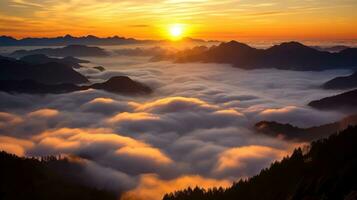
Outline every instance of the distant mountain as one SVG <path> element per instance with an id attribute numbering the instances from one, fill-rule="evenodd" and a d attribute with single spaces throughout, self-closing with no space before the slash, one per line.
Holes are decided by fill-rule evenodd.
<path id="1" fill-rule="evenodd" d="M 32 80 L 36 81 L 40 83 L 49 84 L 72 83 L 74 84 L 87 83 L 89 80 L 66 64 L 55 62 L 37 64 L 33 64 L 25 62 L 21 60 L 7 59 L 0 59 L 0 80 Z"/>
<path id="2" fill-rule="evenodd" d="M 321 51 L 324 51 L 333 52 L 331 53 L 335 52 L 339 52 L 346 49 L 351 48 L 350 46 L 341 45 L 338 45 L 334 46 L 323 47 L 319 46 L 313 46 L 311 47 Z"/>
<path id="3" fill-rule="evenodd" d="M 73 200 L 83 199 L 90 200 L 95 200 L 99 199 L 104 200 L 114 200 L 118 198 L 114 193 L 98 189 L 90 185 L 86 180 L 87 178 L 85 173 L 83 172 L 85 167 L 79 163 L 71 162 L 67 159 L 59 159 L 55 157 L 43 157 L 42 159 L 22 158 L 4 152 L 0 152 L 0 199 L 22 200 L 24 199 L 49 200 L 64 200 L 62 199 Z"/>
<path id="4" fill-rule="evenodd" d="M 118 36 L 102 38 L 90 35 L 81 37 L 74 37 L 70 35 L 58 37 L 52 38 L 26 38 L 18 40 L 14 38 L 7 36 L 0 36 L 0 46 L 56 46 L 79 45 L 121 45 L 130 44 L 149 43 L 154 41 L 148 40 L 138 40 L 131 38 L 118 37 Z"/>
<path id="5" fill-rule="evenodd" d="M 193 189 L 189 188 L 164 195 L 163 200 L 230 200 L 234 199 L 241 200 L 319 200 L 323 199 L 328 200 L 355 200 L 357 196 L 357 127 L 350 127 L 343 131 L 326 139 L 319 140 L 311 143 L 310 147 L 303 150 L 299 148 L 294 151 L 292 155 L 285 157 L 282 161 L 272 163 L 270 167 L 261 171 L 258 175 L 235 182 L 232 186 L 225 189 L 224 188 L 202 189 L 198 187 Z"/>
<path id="6" fill-rule="evenodd" d="M 323 138 L 328 136 L 334 133 L 345 129 L 351 125 L 357 125 L 357 115 L 351 115 L 337 122 L 332 123 L 308 128 L 301 128 L 294 126 L 290 124 L 282 124 L 277 122 L 271 121 L 264 121 L 258 122 L 255 126 L 256 131 L 261 134 L 268 135 L 274 137 L 280 137 L 285 140 L 304 141 L 302 142 L 310 141 Z"/>
<path id="7" fill-rule="evenodd" d="M 247 69 L 268 68 L 273 68 L 289 70 L 305 70 L 314 71 L 338 68 L 357 68 L 357 49 L 353 48 L 349 48 L 337 53 L 333 53 L 322 51 L 320 51 L 297 42 L 288 42 L 273 46 L 267 49 L 257 49 L 236 41 L 230 41 L 232 42 L 222 43 L 217 46 L 213 46 L 209 48 L 203 48 L 203 47 L 186 50 L 169 55 L 161 55 L 153 59 L 156 60 L 163 60 L 167 59 L 176 61 L 177 62 L 193 62 L 216 63 L 224 63 L 231 64 L 236 67 Z"/>
<path id="8" fill-rule="evenodd" d="M 145 48 L 141 48 L 137 47 L 139 48 L 129 48 L 114 50 L 114 52 L 116 55 L 129 56 L 158 56 L 166 53 L 166 50 L 160 47 Z"/>
<path id="9" fill-rule="evenodd" d="M 38 54 L 43 54 L 48 56 L 63 57 L 71 56 L 80 57 L 84 57 L 93 56 L 97 57 L 104 56 L 109 56 L 109 53 L 104 50 L 104 49 L 97 47 L 93 47 L 82 45 L 71 45 L 61 48 L 46 48 L 31 50 L 17 50 L 10 54 L 10 56 L 15 57 L 21 57 L 29 55 Z"/>
<path id="10" fill-rule="evenodd" d="M 47 56 L 43 54 L 32 54 L 34 55 L 30 55 L 22 57 L 19 60 L 23 61 L 30 64 L 44 64 L 54 62 L 65 64 L 69 66 L 74 68 L 78 68 L 83 67 L 79 64 L 82 63 L 89 63 L 89 61 L 80 59 L 70 56 L 69 56 L 62 58 L 52 58 Z"/>
<path id="11" fill-rule="evenodd" d="M 111 77 L 108 81 L 101 83 L 96 83 L 91 85 L 85 86 L 78 86 L 74 84 L 69 83 L 59 84 L 46 84 L 37 82 L 33 80 L 0 80 L 0 91 L 11 93 L 17 93 L 40 94 L 58 94 L 71 92 L 90 89 L 97 89 L 120 94 L 137 95 L 141 95 L 148 94 L 152 92 L 151 88 L 145 85 L 138 82 L 134 81 L 127 77 L 123 76 L 116 77 Z"/>
<path id="12" fill-rule="evenodd" d="M 96 83 L 88 87 L 95 89 L 105 90 L 106 91 L 115 93 L 132 94 L 148 94 L 152 92 L 151 88 L 141 83 L 134 81 L 128 77 L 124 76 L 116 76 L 118 77 L 113 77 L 106 81 L 107 82 L 100 83 Z"/>
<path id="13" fill-rule="evenodd" d="M 353 111 L 357 110 L 357 89 L 350 91 L 339 94 L 334 96 L 328 97 L 310 102 L 308 105 L 315 108 L 323 110 L 337 110 Z"/>
<path id="14" fill-rule="evenodd" d="M 352 75 L 348 76 L 341 77 L 337 77 L 323 84 L 323 88 L 328 89 L 347 89 L 356 88 L 357 86 L 357 72 L 354 72 Z"/>
<path id="15" fill-rule="evenodd" d="M 92 68 L 97 70 L 101 72 L 105 71 L 106 69 L 102 66 L 94 66 L 96 67 L 92 67 Z"/>

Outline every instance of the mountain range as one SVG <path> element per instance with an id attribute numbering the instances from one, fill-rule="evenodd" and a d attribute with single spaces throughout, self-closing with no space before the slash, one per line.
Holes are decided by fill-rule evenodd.
<path id="1" fill-rule="evenodd" d="M 354 72 L 354 73 L 348 76 L 338 77 L 335 78 L 325 83 L 324 83 L 322 87 L 325 89 L 347 89 L 356 88 L 357 86 L 357 72 Z"/>
<path id="2" fill-rule="evenodd" d="M 290 140 L 304 142 L 320 139 L 328 136 L 336 132 L 341 131 L 345 129 L 351 125 L 357 125 L 357 115 L 353 115 L 346 117 L 339 121 L 331 123 L 313 127 L 303 128 L 297 127 L 290 124 L 283 124 L 278 122 L 272 121 L 262 121 L 255 124 L 255 129 L 258 133 L 274 137 L 279 137 L 286 140 Z"/>
<path id="3" fill-rule="evenodd" d="M 34 62 L 35 59 L 31 59 L 28 57 L 23 60 L 18 60 L 4 57 L 0 57 L 0 80 L 34 80 L 41 83 L 48 84 L 58 84 L 65 83 L 80 84 L 89 82 L 87 78 L 73 69 L 72 66 L 67 63 L 63 63 L 62 59 L 58 62 L 54 62 L 54 60 L 49 59 L 50 62 L 45 63 L 41 62 Z M 41 60 L 45 57 L 41 56 Z M 24 60 L 27 60 L 26 63 Z"/>
<path id="4" fill-rule="evenodd" d="M 88 84 L 89 80 L 84 76 L 72 68 L 83 67 L 78 63 L 87 63 L 88 61 L 72 57 L 57 58 L 53 58 L 40 54 L 34 54 L 17 59 L 0 56 L 0 91 L 11 93 L 45 94 L 51 93 L 56 94 L 71 92 L 90 89 L 97 89 L 115 93 L 126 94 L 148 94 L 152 92 L 151 88 L 143 84 L 133 80 L 125 76 L 121 76 L 113 77 L 102 83 L 96 83 L 89 85 L 84 85 L 80 86 L 76 84 Z M 105 70 L 103 67 L 97 70 Z"/>
<path id="5" fill-rule="evenodd" d="M 80 37 L 76 37 L 69 35 L 57 37 L 51 38 L 30 38 L 16 39 L 12 37 L 8 36 L 0 36 L 0 46 L 56 46 L 79 45 L 121 45 L 130 44 L 149 43 L 153 41 L 149 40 L 137 40 L 132 38 L 128 38 L 116 36 L 103 38 L 91 35 Z"/>
<path id="6" fill-rule="evenodd" d="M 325 51 L 320 51 L 316 49 L 297 42 L 287 42 L 275 45 L 267 49 L 259 49 L 251 47 L 246 44 L 235 41 L 224 43 L 222 43 L 217 46 L 208 47 L 195 47 L 191 49 L 180 51 L 176 53 L 157 56 L 152 60 L 173 60 L 180 63 L 185 62 L 219 63 L 231 64 L 235 67 L 247 69 L 272 68 L 287 70 L 318 71 L 321 70 L 346 68 L 347 69 L 353 69 L 357 68 L 357 48 L 348 48 L 336 53 L 332 53 Z"/>
<path id="7" fill-rule="evenodd" d="M 349 91 L 336 95 L 328 97 L 323 98 L 319 100 L 315 100 L 310 102 L 308 105 L 314 108 L 316 108 L 322 110 L 341 110 L 349 112 L 353 112 L 357 110 L 357 88 L 353 90 Z"/>
<path id="8" fill-rule="evenodd" d="M 30 50 L 19 50 L 15 51 L 8 56 L 15 57 L 21 57 L 36 54 L 43 54 L 48 56 L 61 57 L 73 56 L 78 57 L 87 57 L 91 56 L 96 57 L 109 56 L 109 53 L 103 49 L 102 48 L 83 45 L 68 45 L 68 46 L 57 48 L 45 48 Z"/>
<path id="9" fill-rule="evenodd" d="M 40 83 L 34 80 L 0 80 L 0 91 L 11 93 L 43 94 L 56 94 L 67 93 L 71 92 L 92 89 L 97 89 L 120 94 L 138 95 L 143 94 L 149 94 L 153 91 L 149 87 L 143 84 L 133 80 L 128 77 L 124 76 L 117 76 L 112 78 L 102 83 L 95 83 L 90 85 L 80 86 L 70 83 L 54 84 L 50 84 Z"/>

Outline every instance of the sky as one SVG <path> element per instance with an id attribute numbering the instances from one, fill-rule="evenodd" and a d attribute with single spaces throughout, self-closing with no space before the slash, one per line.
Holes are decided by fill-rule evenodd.
<path id="1" fill-rule="evenodd" d="M 351 0 L 219 0 L 128 0 L 0 0 L 0 35 L 10 35 L 17 38 L 45 36 L 49 37 L 69 34 L 77 36 L 89 35 L 106 36 L 117 35 L 142 39 L 166 39 L 170 37 L 170 27 L 179 23 L 183 28 L 183 36 L 196 38 L 220 40 L 243 39 L 265 40 L 270 39 L 317 39 L 322 40 L 357 39 L 357 0 Z"/>

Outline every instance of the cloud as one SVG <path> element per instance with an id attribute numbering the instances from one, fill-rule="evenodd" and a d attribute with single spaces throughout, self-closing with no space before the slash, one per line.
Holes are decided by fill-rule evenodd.
<path id="1" fill-rule="evenodd" d="M 228 187 L 230 184 L 230 182 L 225 180 L 218 180 L 206 178 L 196 175 L 188 175 L 184 176 L 171 180 L 163 180 L 155 175 L 151 174 L 146 174 L 148 175 L 143 175 L 140 179 L 139 185 L 134 189 L 126 193 L 122 196 L 121 200 L 134 200 L 132 199 L 141 200 L 150 200 L 161 199 L 165 193 L 174 192 L 172 191 L 183 189 L 189 187 L 194 188 L 192 187 L 199 186 L 204 188 L 221 187 Z"/>
<path id="2" fill-rule="evenodd" d="M 97 97 L 99 98 L 95 98 L 84 104 L 80 107 L 82 111 L 86 112 L 99 113 L 104 115 L 108 115 L 113 114 L 120 111 L 127 111 L 131 110 L 131 106 L 129 105 L 125 102 L 120 102 L 114 99 L 110 98 L 109 98 Z"/>
<path id="3" fill-rule="evenodd" d="M 252 126 L 257 122 L 263 120 L 272 120 L 306 126 L 322 124 L 339 120 L 344 113 L 318 111 L 304 105 L 311 100 L 331 95 L 331 91 L 322 90 L 318 86 L 332 77 L 349 74 L 349 71 L 300 72 L 273 70 L 241 70 L 228 65 L 195 63 L 181 64 L 165 62 L 148 62 L 147 58 L 129 59 L 124 56 L 114 56 L 110 58 L 87 58 L 95 65 L 101 65 L 108 69 L 105 73 L 92 74 L 94 81 L 101 82 L 110 77 L 120 74 L 125 74 L 153 87 L 155 91 L 152 95 L 136 97 L 120 95 L 98 90 L 89 90 L 64 94 L 46 95 L 10 94 L 0 92 L 0 137 L 9 137 L 0 139 L 0 148 L 23 156 L 34 156 L 64 154 L 73 155 L 83 160 L 86 176 L 94 186 L 121 192 L 132 191 L 126 194 L 139 194 L 144 198 L 158 198 L 162 194 L 190 185 L 203 184 L 210 180 L 212 185 L 221 185 L 255 174 L 275 160 L 291 151 L 296 144 L 291 141 L 283 141 L 273 137 L 256 134 Z"/>
<path id="4" fill-rule="evenodd" d="M 0 112 L 0 131 L 3 128 L 5 128 L 9 126 L 13 126 L 23 122 L 23 119 L 20 117 L 16 115 L 9 113 L 4 112 Z"/>
<path id="5" fill-rule="evenodd" d="M 28 117 L 33 117 L 44 118 L 48 118 L 57 116 L 59 113 L 59 111 L 54 109 L 41 109 L 39 110 L 38 110 L 28 113 Z"/>
<path id="6" fill-rule="evenodd" d="M 207 104 L 207 103 L 201 100 L 196 98 L 178 97 L 168 97 L 166 98 L 159 99 L 155 101 L 142 104 L 131 103 L 132 106 L 136 107 L 137 112 L 138 111 L 147 111 L 159 113 L 181 112 L 189 111 L 204 110 L 211 110 L 217 107 Z"/>
<path id="7" fill-rule="evenodd" d="M 64 153 L 69 154 L 79 155 L 83 157 L 120 170 L 135 174 L 152 170 L 159 170 L 165 168 L 173 162 L 167 155 L 160 150 L 145 143 L 132 138 L 113 133 L 110 129 L 85 129 L 59 128 L 61 129 L 49 130 L 33 137 L 33 141 L 35 142 L 35 146 L 28 151 L 29 156 L 30 155 L 38 156 Z"/>
<path id="8" fill-rule="evenodd" d="M 223 152 L 219 155 L 216 167 L 214 170 L 214 173 L 222 174 L 227 173 L 225 174 L 230 174 L 234 173 L 236 177 L 238 174 L 240 177 L 244 177 L 248 176 L 253 173 L 258 173 L 261 168 L 255 168 L 252 166 L 262 166 L 266 166 L 272 161 L 281 159 L 283 156 L 287 155 L 288 152 L 277 149 L 271 147 L 254 145 L 238 147 L 228 149 Z"/>
<path id="9" fill-rule="evenodd" d="M 159 117 L 149 113 L 142 112 L 134 113 L 123 112 L 116 115 L 109 119 L 108 120 L 109 123 L 116 123 L 126 121 L 151 121 L 160 119 Z"/>
<path id="10" fill-rule="evenodd" d="M 0 136 L 0 150 L 5 151 L 9 153 L 15 154 L 18 156 L 24 156 L 27 149 L 31 148 L 34 144 L 30 141 L 16 138 L 12 137 L 2 136 Z"/>
<path id="11" fill-rule="evenodd" d="M 279 108 L 272 108 L 263 110 L 260 114 L 263 115 L 268 115 L 279 114 L 283 114 L 291 112 L 297 110 L 297 107 L 295 106 L 285 106 L 287 107 Z"/>

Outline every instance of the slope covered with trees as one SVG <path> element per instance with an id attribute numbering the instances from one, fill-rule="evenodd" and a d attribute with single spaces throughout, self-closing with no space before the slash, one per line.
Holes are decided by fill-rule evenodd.
<path id="1" fill-rule="evenodd" d="M 309 148 L 306 152 L 301 149 L 296 149 L 291 156 L 283 159 L 282 161 L 273 163 L 269 168 L 263 170 L 257 175 L 245 180 L 241 180 L 235 183 L 230 187 L 225 189 L 221 188 L 215 188 L 206 190 L 198 187 L 191 189 L 191 188 L 164 195 L 163 200 L 225 200 L 298 200 L 340 200 L 338 199 L 350 200 L 357 199 L 357 127 L 350 127 L 345 130 L 328 138 L 312 142 Z"/>
<path id="2" fill-rule="evenodd" d="M 104 200 L 115 200 L 116 196 L 110 192 L 90 187 L 84 183 L 83 178 L 80 174 L 83 170 L 81 165 L 69 161 L 65 159 L 58 159 L 54 157 L 48 157 L 40 159 L 22 158 L 16 156 L 5 152 L 0 152 L 0 199 L 17 200 L 29 199 L 44 200 L 80 200 L 78 199 L 93 200 L 97 199 Z"/>

